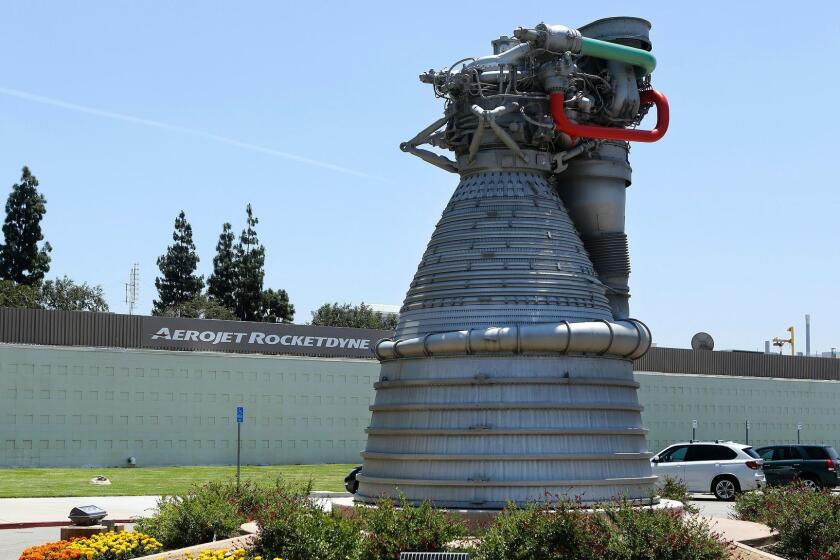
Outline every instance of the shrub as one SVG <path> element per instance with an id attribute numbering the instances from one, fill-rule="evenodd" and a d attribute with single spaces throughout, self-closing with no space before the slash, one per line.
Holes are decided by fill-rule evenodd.
<path id="1" fill-rule="evenodd" d="M 734 517 L 742 520 L 761 523 L 765 523 L 764 516 L 764 511 L 771 496 L 778 489 L 771 487 L 767 487 L 761 492 L 747 492 L 736 495 L 736 500 L 734 506 Z"/>
<path id="2" fill-rule="evenodd" d="M 424 502 L 419 506 L 414 506 L 401 494 L 398 507 L 389 497 L 379 501 L 375 507 L 356 506 L 356 520 L 364 532 L 362 544 L 362 559 L 367 560 L 399 560 L 400 553 L 408 551 L 427 552 L 444 552 L 448 543 L 465 533 L 465 527 L 463 523 L 448 516 L 444 511 L 436 509 L 428 502 Z"/>
<path id="3" fill-rule="evenodd" d="M 240 525 L 246 521 L 235 501 L 231 499 L 227 486 L 213 483 L 193 487 L 182 496 L 164 496 L 158 502 L 155 513 L 151 517 L 138 520 L 136 529 L 157 538 L 166 549 L 180 548 L 232 537 L 238 535 Z"/>
<path id="4" fill-rule="evenodd" d="M 727 555 L 727 546 L 702 522 L 671 511 L 637 508 L 625 502 L 601 507 L 602 511 L 594 514 L 586 511 L 578 504 L 567 502 L 528 505 L 525 509 L 510 505 L 497 518 L 494 524 L 485 535 L 477 555 L 478 560 L 499 560 L 539 558 L 546 560 L 594 560 L 604 558 L 627 560 L 724 560 Z"/>
<path id="5" fill-rule="evenodd" d="M 728 545 L 716 534 L 711 531 L 709 525 L 698 517 L 684 516 L 678 512 L 660 509 L 642 509 L 623 502 L 606 508 L 605 514 L 612 526 L 607 557 L 628 560 L 641 560 L 651 558 L 665 560 L 722 560 L 728 557 Z"/>
<path id="6" fill-rule="evenodd" d="M 537 558 L 548 560 L 562 559 L 593 560 L 603 558 L 607 550 L 608 532 L 604 519 L 600 516 L 588 515 L 570 503 L 551 504 L 547 502 L 543 504 L 532 504 L 522 509 L 510 503 L 498 516 L 478 547 L 477 556 L 478 560 L 499 560 Z"/>
<path id="7" fill-rule="evenodd" d="M 835 496 L 828 490 L 813 490 L 799 483 L 785 486 L 767 488 L 761 493 L 748 493 L 737 498 L 735 506 L 736 516 L 741 519 L 763 523 L 779 532 L 779 540 L 776 546 L 783 554 L 795 558 L 815 558 L 819 560 L 840 560 L 840 496 Z"/>
<path id="8" fill-rule="evenodd" d="M 661 498 L 673 500 L 681 502 L 685 511 L 689 513 L 698 513 L 699 509 L 691 504 L 691 497 L 688 491 L 688 486 L 681 481 L 674 478 L 665 476 L 660 482 L 658 490 L 658 494 Z"/>
<path id="9" fill-rule="evenodd" d="M 289 491 L 289 487 L 277 486 L 273 497 L 277 499 L 259 510 L 257 517 L 259 532 L 254 547 L 254 553 L 266 558 L 282 558 L 286 560 L 357 560 L 360 556 L 361 535 L 357 526 L 353 521 L 344 518 L 335 513 L 328 513 L 313 499 L 299 491 Z"/>

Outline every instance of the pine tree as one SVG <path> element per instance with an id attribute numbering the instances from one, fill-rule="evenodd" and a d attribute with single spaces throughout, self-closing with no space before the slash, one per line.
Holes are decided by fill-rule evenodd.
<path id="1" fill-rule="evenodd" d="M 239 242 L 235 247 L 236 259 L 236 268 L 239 278 L 235 297 L 236 301 L 235 313 L 242 321 L 259 321 L 262 304 L 264 275 L 265 249 L 259 242 L 255 228 L 258 223 L 258 219 L 253 214 L 252 208 L 249 202 L 246 208 L 246 227 L 241 233 Z"/>
<path id="2" fill-rule="evenodd" d="M 213 260 L 213 272 L 207 282 L 208 288 L 207 292 L 208 296 L 223 307 L 232 310 L 236 309 L 236 291 L 238 279 L 236 254 L 234 249 L 235 235 L 232 231 L 231 223 L 224 223 L 216 248 L 216 254 Z"/>
<path id="3" fill-rule="evenodd" d="M 47 241 L 40 249 L 37 244 L 44 239 L 40 224 L 46 212 L 46 198 L 37 191 L 38 179 L 30 173 L 29 167 L 23 166 L 20 184 L 14 184 L 5 206 L 6 216 L 2 229 L 6 243 L 0 249 L 0 275 L 3 279 L 26 285 L 39 285 L 50 268 L 50 253 L 52 248 Z"/>
<path id="4" fill-rule="evenodd" d="M 154 301 L 153 314 L 158 315 L 163 314 L 167 309 L 179 306 L 201 294 L 204 284 L 203 277 L 194 275 L 200 258 L 196 254 L 192 234 L 192 228 L 186 220 L 184 211 L 181 211 L 175 221 L 175 228 L 173 234 L 173 245 L 167 247 L 166 253 L 158 258 L 157 263 L 162 275 L 155 279 L 155 285 L 158 291 L 158 300 Z"/>
<path id="5" fill-rule="evenodd" d="M 263 292 L 261 312 L 261 320 L 265 322 L 278 323 L 292 323 L 294 319 L 295 307 L 290 302 L 288 294 L 285 290 L 281 289 L 276 291 L 272 289 L 268 289 Z"/>

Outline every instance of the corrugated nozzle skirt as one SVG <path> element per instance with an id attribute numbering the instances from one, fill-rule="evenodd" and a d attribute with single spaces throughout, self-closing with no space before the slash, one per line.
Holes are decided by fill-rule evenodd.
<path id="1" fill-rule="evenodd" d="M 402 493 L 412 502 L 428 500 L 441 507 L 501 508 L 510 500 L 521 504 L 555 495 L 596 503 L 620 496 L 642 501 L 652 493 L 653 482 L 631 362 L 650 347 L 650 333 L 642 323 L 632 320 L 614 320 L 604 289 L 564 205 L 542 172 L 487 171 L 464 177 L 443 213 L 408 291 L 394 339 L 376 345 L 382 363 L 356 499 L 365 502 Z"/>

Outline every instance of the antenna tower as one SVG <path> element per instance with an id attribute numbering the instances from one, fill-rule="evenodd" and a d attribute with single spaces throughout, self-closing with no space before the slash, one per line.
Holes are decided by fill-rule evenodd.
<path id="1" fill-rule="evenodd" d="M 129 315 L 132 315 L 137 303 L 139 294 L 139 263 L 134 263 L 130 271 L 129 280 L 125 285 L 125 302 L 128 306 L 128 311 Z"/>

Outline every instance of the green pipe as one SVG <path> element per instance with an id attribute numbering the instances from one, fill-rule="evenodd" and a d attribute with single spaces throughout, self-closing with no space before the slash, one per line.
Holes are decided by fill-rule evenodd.
<path id="1" fill-rule="evenodd" d="M 623 45 L 585 37 L 581 37 L 581 43 L 580 54 L 592 57 L 623 62 L 634 66 L 638 78 L 652 73 L 656 65 L 656 59 L 652 54 L 644 50 Z"/>

